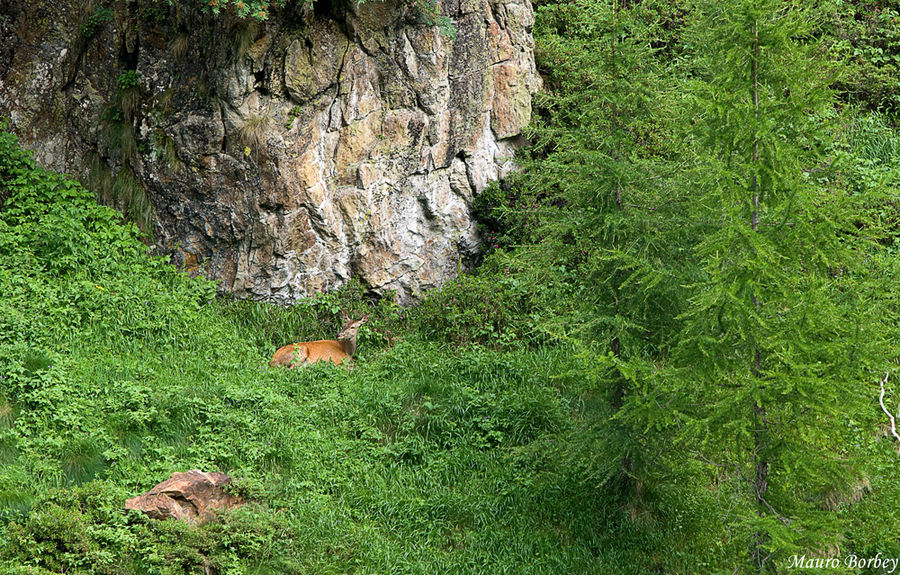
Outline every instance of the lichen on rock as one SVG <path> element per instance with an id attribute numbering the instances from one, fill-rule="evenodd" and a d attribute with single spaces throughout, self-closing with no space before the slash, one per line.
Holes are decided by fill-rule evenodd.
<path id="1" fill-rule="evenodd" d="M 11 117 L 11 126 L 46 166 L 84 176 L 99 159 L 111 173 L 132 172 L 152 204 L 154 214 L 147 225 L 158 253 L 171 254 L 176 263 L 220 280 L 221 289 L 246 297 L 285 303 L 341 285 L 355 276 L 374 291 L 395 290 L 405 303 L 444 281 L 477 256 L 480 241 L 470 211 L 473 196 L 512 168 L 512 157 L 531 114 L 531 94 L 539 88 L 531 36 L 533 15 L 529 0 L 445 0 L 439 7 L 457 28 L 455 38 L 423 24 L 407 3 L 396 0 L 344 4 L 336 0 L 291 4 L 260 25 L 158 3 L 151 18 L 141 2 L 118 5 L 114 19 L 85 39 L 78 27 L 91 5 L 87 0 L 61 0 L 53 3 L 55 19 L 34 19 L 50 0 L 36 0 L 0 9 L 0 29 L 15 32 L 0 38 L 0 54 L 9 55 L 8 63 L 0 64 L 0 115 Z M 139 80 L 140 103 L 128 127 L 117 109 L 116 78 L 131 70 Z M 115 190 L 100 190 L 116 204 Z M 133 146 L 136 153 L 123 153 L 123 145 Z"/>

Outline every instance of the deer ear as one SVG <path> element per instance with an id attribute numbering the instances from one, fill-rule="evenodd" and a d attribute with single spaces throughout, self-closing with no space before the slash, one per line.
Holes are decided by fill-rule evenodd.
<path id="1" fill-rule="evenodd" d="M 342 310 L 341 312 L 343 320 L 348 320 L 349 318 L 349 317 L 345 310 Z"/>

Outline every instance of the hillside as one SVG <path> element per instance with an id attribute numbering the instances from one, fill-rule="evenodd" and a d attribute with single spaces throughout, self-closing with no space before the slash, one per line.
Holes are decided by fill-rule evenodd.
<path id="1" fill-rule="evenodd" d="M 534 97 L 528 145 L 517 155 L 518 171 L 473 196 L 471 209 L 483 241 L 476 270 L 446 277 L 413 306 L 356 278 L 337 289 L 284 306 L 222 294 L 221 285 L 155 254 L 150 238 L 122 213 L 98 204 L 104 193 L 40 166 L 4 122 L 0 135 L 0 572 L 21 574 L 504 573 L 692 574 L 699 573 L 891 573 L 900 559 L 900 439 L 897 435 L 900 247 L 900 67 L 899 12 L 892 4 L 826 1 L 809 7 L 772 0 L 682 3 L 535 2 L 535 58 L 547 89 Z M 227 472 L 244 505 L 199 526 L 125 510 L 125 502 L 180 471 Z M 352 366 L 268 367 L 274 350 L 288 343 L 333 338 L 344 314 L 368 318 Z M 248 5 L 227 0 L 219 17 Z"/>
<path id="2" fill-rule="evenodd" d="M 572 359 L 569 350 L 494 351 L 480 347 L 465 348 L 419 339 L 404 312 L 386 303 L 370 309 L 375 316 L 361 340 L 362 352 L 353 370 L 326 366 L 291 371 L 268 368 L 273 341 L 332 336 L 339 309 L 359 313 L 371 305 L 350 289 L 287 310 L 244 302 L 218 303 L 211 283 L 189 278 L 147 251 L 134 230 L 77 183 L 39 168 L 5 131 L 0 144 L 4 202 L 0 214 L 0 366 L 2 393 L 2 442 L 0 560 L 7 573 L 212 573 L 481 572 L 582 572 L 617 563 L 632 552 L 617 550 L 617 535 L 593 530 L 601 504 L 547 448 L 577 427 L 581 408 L 565 372 Z M 237 479 L 236 489 L 252 502 L 217 522 L 194 529 L 175 522 L 158 522 L 124 510 L 124 500 L 145 491 L 177 470 L 223 470 Z M 382 334 L 388 328 L 403 334 L 400 342 L 387 349 Z"/>

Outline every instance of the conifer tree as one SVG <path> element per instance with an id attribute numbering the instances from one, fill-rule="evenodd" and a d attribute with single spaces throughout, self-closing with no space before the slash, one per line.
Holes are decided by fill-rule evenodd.
<path id="1" fill-rule="evenodd" d="M 848 198 L 840 191 L 828 188 L 825 123 L 832 101 L 826 74 L 808 27 L 813 18 L 798 5 L 775 0 L 734 0 L 708 3 L 692 37 L 704 61 L 697 86 L 697 138 L 694 142 L 702 164 L 694 213 L 716 229 L 702 238 L 694 253 L 703 272 L 690 286 L 689 308 L 682 318 L 683 330 L 665 378 L 671 394 L 685 397 L 683 435 L 697 442 L 699 455 L 730 470 L 736 495 L 730 500 L 733 533 L 743 534 L 752 571 L 768 572 L 792 553 L 820 554 L 839 541 L 839 531 L 822 502 L 826 494 L 847 485 L 855 476 L 842 433 L 846 421 L 865 408 L 873 386 L 888 360 L 878 333 L 878 301 L 861 302 L 866 274 L 862 254 L 865 248 L 850 218 Z"/>
<path id="2" fill-rule="evenodd" d="M 554 90 L 539 102 L 541 119 L 532 130 L 534 156 L 525 163 L 525 177 L 531 195 L 544 201 L 536 244 L 524 247 L 515 254 L 537 292 L 548 296 L 539 306 L 544 312 L 540 326 L 556 341 L 566 342 L 581 350 L 586 359 L 581 380 L 602 398 L 586 429 L 569 445 L 571 460 L 582 464 L 588 480 L 621 498 L 622 508 L 631 519 L 646 515 L 652 506 L 652 484 L 660 478 L 671 453 L 662 437 L 647 438 L 648 417 L 659 419 L 664 414 L 647 412 L 644 406 L 627 414 L 621 410 L 634 400 L 634 371 L 647 370 L 669 342 L 674 318 L 680 311 L 685 258 L 696 235 L 683 215 L 690 191 L 678 177 L 680 144 L 670 138 L 676 118 L 678 93 L 670 71 L 652 43 L 663 37 L 662 25 L 670 7 L 649 2 L 621 3 L 616 0 L 582 0 L 541 6 L 536 32 L 543 62 L 553 73 L 549 80 Z"/>

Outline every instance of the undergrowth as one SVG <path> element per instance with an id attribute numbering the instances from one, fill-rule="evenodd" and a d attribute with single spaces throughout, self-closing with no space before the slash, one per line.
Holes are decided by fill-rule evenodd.
<path id="1" fill-rule="evenodd" d="M 388 296 L 375 302 L 356 284 L 285 309 L 259 303 L 216 300 L 214 283 L 179 273 L 163 259 L 150 256 L 137 231 L 76 182 L 38 168 L 10 134 L 0 131 L 0 410 L 0 571 L 8 573 L 174 574 L 187 573 L 647 573 L 661 565 L 688 566 L 694 543 L 664 516 L 652 527 L 609 514 L 603 488 L 584 484 L 582 474 L 556 448 L 586 423 L 578 366 L 584 359 L 563 346 L 541 346 L 513 328 L 512 319 L 527 303 L 512 278 L 491 291 L 489 278 L 468 277 L 433 294 L 417 312 L 404 311 Z M 200 528 L 125 511 L 124 502 L 180 470 L 225 471 L 249 503 Z M 292 341 L 335 337 L 342 313 L 372 316 L 360 334 L 360 352 L 353 369 L 323 365 L 290 371 L 266 365 L 276 347 Z M 700 487 L 687 487 L 696 508 L 711 508 L 708 494 Z M 441 323 L 446 314 L 457 314 L 460 323 Z M 665 548 L 677 544 L 683 551 L 667 555 Z M 477 327 L 469 338 L 459 326 Z M 533 342 L 515 350 L 512 341 Z"/>

